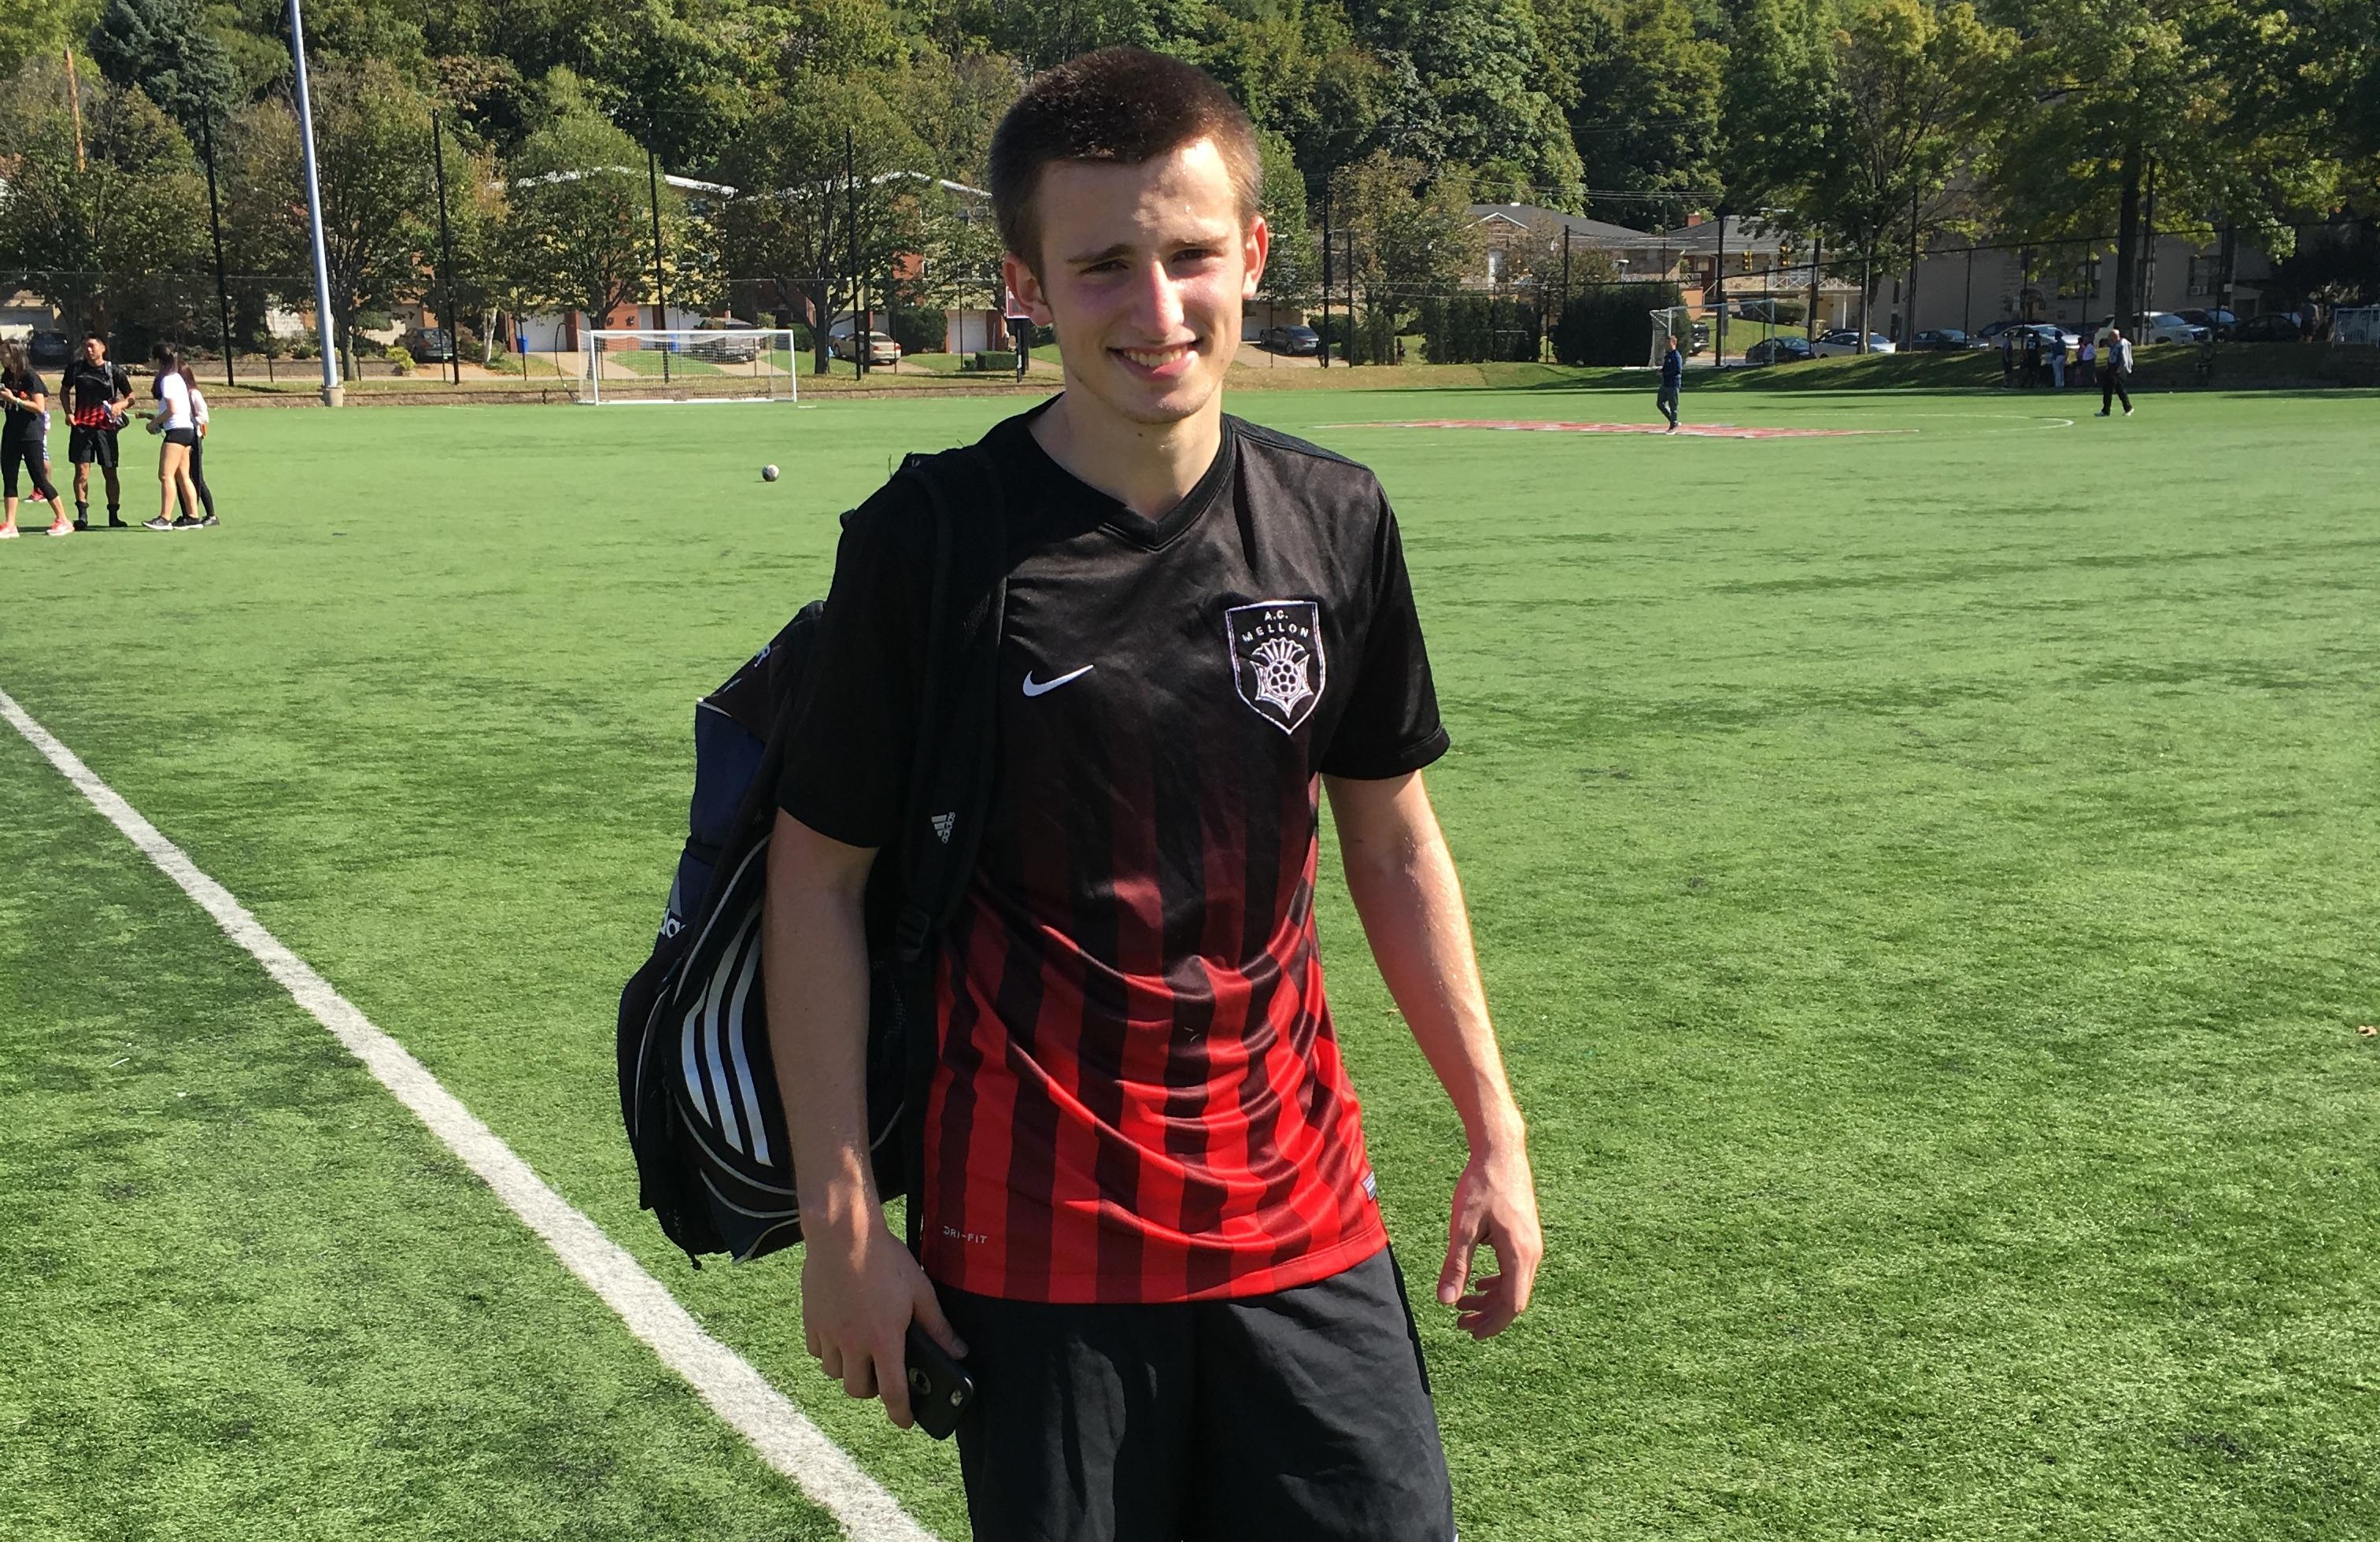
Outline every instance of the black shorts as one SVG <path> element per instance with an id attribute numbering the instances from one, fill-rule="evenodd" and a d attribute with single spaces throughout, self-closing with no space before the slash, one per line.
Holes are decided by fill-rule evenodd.
<path id="1" fill-rule="evenodd" d="M 163 431 L 164 442 L 168 444 L 190 447 L 197 445 L 198 436 L 194 428 L 170 428 Z"/>
<path id="2" fill-rule="evenodd" d="M 942 1288 L 944 1310 L 967 1346 L 979 1390 L 957 1434 L 976 1542 L 1450 1542 L 1454 1534 L 1451 1489 L 1425 1366 L 1394 1260 L 1388 1251 L 1325 1281 L 1264 1296 L 1179 1305 L 1067 1305 L 1002 1301 Z"/>
<path id="3" fill-rule="evenodd" d="M 115 469 L 118 464 L 116 428 L 76 426 L 70 428 L 67 461 L 73 464 L 95 464 L 105 469 Z"/>

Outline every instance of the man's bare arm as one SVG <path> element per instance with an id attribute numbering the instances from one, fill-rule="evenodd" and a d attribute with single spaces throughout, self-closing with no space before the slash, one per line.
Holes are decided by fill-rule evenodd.
<path id="1" fill-rule="evenodd" d="M 944 1320 L 929 1280 L 883 1219 L 868 1158 L 865 1080 L 869 986 L 864 909 L 865 887 L 877 852 L 835 842 L 780 812 L 771 840 L 765 915 L 764 977 L 771 1044 L 793 1153 L 806 1246 L 801 1284 L 807 1348 L 852 1397 L 881 1397 L 894 1424 L 909 1427 L 904 1338 L 913 1317 L 955 1354 L 966 1352 Z"/>
<path id="2" fill-rule="evenodd" d="M 1383 979 L 1463 1122 L 1472 1153 L 1454 1191 L 1447 1254 L 1439 1282 L 1439 1299 L 1458 1308 L 1458 1326 L 1484 1340 L 1506 1328 L 1527 1305 L 1543 1247 L 1522 1117 L 1509 1088 L 1482 989 L 1460 882 L 1419 775 L 1385 780 L 1326 779 L 1349 888 Z M 1470 1285 L 1474 1250 L 1484 1242 L 1497 1254 L 1499 1272 Z"/>

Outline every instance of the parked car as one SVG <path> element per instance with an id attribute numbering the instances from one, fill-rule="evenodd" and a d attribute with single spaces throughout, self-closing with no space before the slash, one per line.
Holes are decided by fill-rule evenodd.
<path id="1" fill-rule="evenodd" d="M 1259 345 L 1269 351 L 1296 357 L 1310 356 L 1319 352 L 1320 335 L 1312 326 L 1300 325 L 1267 327 L 1260 335 Z"/>
<path id="2" fill-rule="evenodd" d="M 451 334 L 445 328 L 417 328 L 406 335 L 403 346 L 416 363 L 448 363 L 455 357 Z"/>
<path id="3" fill-rule="evenodd" d="M 1738 319 L 1779 324 L 1794 324 L 1801 316 L 1800 307 L 1794 302 L 1769 297 L 1743 299 L 1731 305 L 1731 313 Z"/>
<path id="4" fill-rule="evenodd" d="M 870 366 L 897 365 L 902 356 L 901 347 L 887 334 L 877 330 L 867 333 L 868 361 Z M 857 358 L 857 346 L 852 334 L 847 333 L 832 339 L 831 351 L 834 357 L 848 360 Z"/>
<path id="5" fill-rule="evenodd" d="M 1860 335 L 1856 329 L 1840 329 L 1821 334 L 1814 350 L 1819 356 L 1858 355 L 1861 351 Z M 1866 352 L 1873 354 L 1892 354 L 1898 351 L 1895 343 L 1880 334 L 1869 334 Z"/>
<path id="6" fill-rule="evenodd" d="M 1911 346 L 1912 351 L 1955 351 L 1963 349 L 1971 346 L 1968 334 L 1960 329 L 1946 329 L 1920 331 L 1912 338 Z"/>
<path id="7" fill-rule="evenodd" d="M 2237 342 L 2297 342 L 2302 335 L 2299 319 L 2290 312 L 2276 311 L 2252 316 L 2238 322 L 2231 331 L 2230 340 Z"/>
<path id="8" fill-rule="evenodd" d="M 1970 335 L 1970 346 L 1998 348 L 2003 334 L 2031 324 L 2016 319 L 2006 318 L 1987 323 Z"/>
<path id="9" fill-rule="evenodd" d="M 1746 365 L 1762 366 L 1805 360 L 1816 357 L 1814 346 L 1804 338 L 1789 334 L 1770 337 L 1755 343 L 1744 351 L 1743 360 Z"/>
<path id="10" fill-rule="evenodd" d="M 2208 328 L 2192 324 L 2173 312 L 2151 311 L 2145 314 L 2139 331 L 2128 334 L 2136 347 L 2168 344 L 2193 344 L 2204 341 L 2208 334 Z M 2097 321 L 2093 329 L 2095 336 L 2103 337 L 2111 327 L 2120 324 L 2118 318 L 2110 317 Z"/>
<path id="11" fill-rule="evenodd" d="M 36 367 L 63 366 L 70 361 L 72 350 L 67 334 L 63 332 L 36 330 L 30 333 L 27 346 L 30 363 Z"/>
<path id="12" fill-rule="evenodd" d="M 2240 320 L 2236 314 L 2225 308 L 2180 310 L 2173 313 L 2192 324 L 2208 328 L 2218 341 L 2229 339 Z"/>

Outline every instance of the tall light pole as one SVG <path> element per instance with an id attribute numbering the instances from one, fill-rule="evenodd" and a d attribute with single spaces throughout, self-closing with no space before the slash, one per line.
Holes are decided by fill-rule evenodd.
<path id="1" fill-rule="evenodd" d="M 322 215 L 316 152 L 302 26 L 301 0 L 287 0 L 297 104 L 300 128 L 304 178 L 310 215 L 310 237 L 316 292 L 318 333 L 322 364 L 322 398 L 326 407 L 343 407 L 344 392 L 338 370 Z"/>

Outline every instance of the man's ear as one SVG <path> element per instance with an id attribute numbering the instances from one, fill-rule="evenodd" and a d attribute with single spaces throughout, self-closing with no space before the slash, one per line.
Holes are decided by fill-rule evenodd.
<path id="1" fill-rule="evenodd" d="M 1038 277 L 1025 261 L 1013 253 L 1005 253 L 1002 259 L 1002 269 L 1003 280 L 1009 290 L 1025 305 L 1027 313 L 1036 325 L 1054 326 L 1054 315 L 1048 303 Z"/>
<path id="2" fill-rule="evenodd" d="M 1269 249 L 1269 232 L 1264 218 L 1259 214 L 1252 217 L 1244 234 L 1244 258 L 1245 265 L 1243 292 L 1244 300 L 1254 298 L 1259 290 Z"/>

